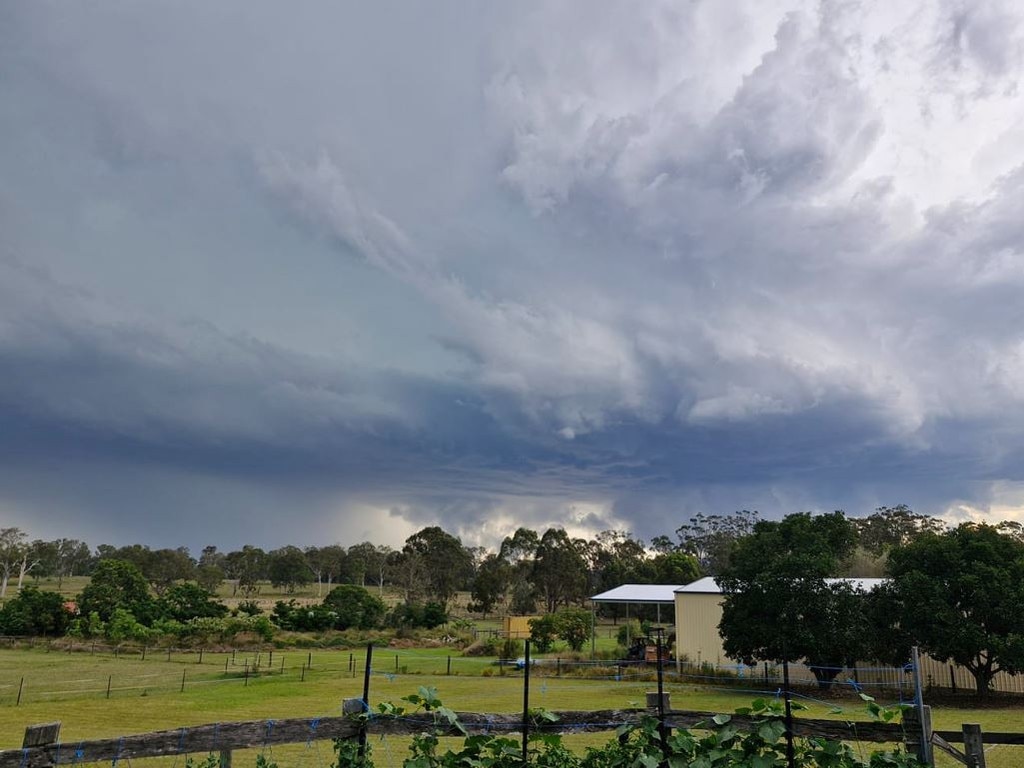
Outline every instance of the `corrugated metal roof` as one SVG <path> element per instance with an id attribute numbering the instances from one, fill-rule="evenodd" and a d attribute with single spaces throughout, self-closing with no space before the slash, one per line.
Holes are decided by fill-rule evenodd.
<path id="1" fill-rule="evenodd" d="M 675 593 L 692 593 L 715 594 L 721 593 L 721 589 L 713 577 L 703 577 L 695 582 L 676 588 Z M 857 590 L 867 592 L 886 582 L 885 578 L 830 578 L 825 580 L 827 583 L 848 582 Z"/>
<path id="2" fill-rule="evenodd" d="M 674 603 L 674 593 L 679 589 L 681 585 L 635 584 L 625 584 L 591 597 L 591 601 L 595 602 L 618 603 L 663 603 L 670 604 Z"/>

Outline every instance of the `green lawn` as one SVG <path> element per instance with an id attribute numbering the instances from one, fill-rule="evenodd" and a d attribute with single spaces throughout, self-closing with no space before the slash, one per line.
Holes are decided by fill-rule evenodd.
<path id="1" fill-rule="evenodd" d="M 133 657 L 0 649 L 0 747 L 18 747 L 27 724 L 61 720 L 63 743 L 216 722 L 337 715 L 343 698 L 361 696 L 364 650 L 350 654 L 346 651 L 275 651 L 271 665 L 268 653 L 260 653 L 261 675 L 244 680 L 245 665 L 256 663 L 255 653 L 244 654 L 204 653 L 201 665 L 196 654 L 150 653 L 145 661 Z M 509 669 L 503 675 L 492 659 L 466 658 L 444 649 L 375 649 L 370 701 L 397 700 L 416 691 L 420 685 L 434 685 L 447 706 L 463 711 L 516 712 L 522 707 L 522 674 Z M 531 705 L 552 709 L 598 709 L 641 705 L 654 682 L 627 677 L 623 679 L 536 676 L 531 684 Z M 985 731 L 1022 730 L 1023 708 L 936 708 L 933 719 L 937 728 L 958 730 L 962 722 L 979 722 Z M 669 684 L 673 708 L 730 711 L 750 701 L 754 693 Z M 309 760 L 311 768 L 329 763 L 329 745 L 323 744 L 313 754 L 301 746 L 275 749 L 282 768 Z M 1018 747 L 993 747 L 987 755 L 990 768 L 1008 768 L 1024 762 L 1024 752 Z M 379 765 L 399 763 L 405 749 L 404 740 L 393 737 L 376 745 Z M 845 712 L 835 717 L 867 719 L 858 700 L 841 700 Z M 826 717 L 832 703 L 811 702 L 807 716 Z M 574 737 L 574 743 L 598 743 L 609 735 Z M 22 677 L 25 681 L 20 707 L 14 704 Z M 248 768 L 253 762 L 240 754 L 236 766 Z M 311 660 L 312 666 L 303 676 L 302 667 Z M 938 765 L 955 765 L 943 757 Z M 447 674 L 450 655 L 452 675 Z"/>

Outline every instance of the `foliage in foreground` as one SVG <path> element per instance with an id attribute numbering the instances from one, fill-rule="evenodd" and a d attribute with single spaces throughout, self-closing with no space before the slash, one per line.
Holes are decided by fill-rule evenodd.
<path id="1" fill-rule="evenodd" d="M 753 717 L 752 725 L 741 727 L 728 715 L 718 715 L 690 730 L 675 730 L 663 740 L 657 719 L 647 716 L 639 724 L 625 724 L 618 729 L 615 738 L 599 748 L 589 747 L 584 755 L 573 754 L 558 734 L 540 733 L 530 735 L 525 763 L 519 739 L 493 734 L 466 735 L 461 746 L 441 752 L 438 735 L 453 728 L 466 734 L 453 711 L 442 705 L 434 687 L 420 687 L 419 693 L 401 699 L 414 706 L 414 711 L 433 713 L 435 727 L 413 737 L 409 757 L 403 761 L 404 768 L 516 768 L 528 765 L 543 768 L 655 768 L 661 764 L 674 768 L 770 768 L 787 765 L 787 745 L 782 702 L 759 699 L 736 713 Z M 903 750 L 879 750 L 862 759 L 845 743 L 815 737 L 794 739 L 794 765 L 803 768 L 923 768 L 923 764 Z M 370 744 L 362 748 L 352 738 L 335 740 L 336 763 L 332 767 L 374 768 Z M 870 697 L 864 696 L 871 717 L 888 722 L 899 716 L 899 708 L 880 708 Z M 377 717 L 400 717 L 408 713 L 404 706 L 382 702 Z M 555 720 L 554 715 L 542 709 L 533 711 L 534 725 Z"/>

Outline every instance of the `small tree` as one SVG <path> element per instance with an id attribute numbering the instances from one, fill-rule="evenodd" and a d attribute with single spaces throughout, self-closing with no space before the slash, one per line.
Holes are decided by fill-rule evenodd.
<path id="1" fill-rule="evenodd" d="M 187 621 L 193 618 L 220 617 L 224 616 L 229 612 L 227 606 L 215 599 L 212 593 L 193 583 L 185 583 L 173 586 L 166 593 L 161 601 L 163 612 L 167 617 L 180 621 Z"/>
<path id="2" fill-rule="evenodd" d="M 335 586 L 325 598 L 322 604 L 337 613 L 336 628 L 341 629 L 355 628 L 368 629 L 378 627 L 386 611 L 384 603 L 364 588 L 353 584 Z"/>
<path id="3" fill-rule="evenodd" d="M 592 637 L 592 616 L 590 612 L 581 608 L 567 608 L 559 611 L 555 614 L 555 624 L 559 637 L 566 642 L 573 651 L 579 652 Z"/>
<path id="4" fill-rule="evenodd" d="M 106 622 L 110 620 L 116 609 L 121 608 L 127 610 L 137 619 L 143 623 L 148 623 L 156 618 L 157 606 L 150 596 L 147 582 L 138 567 L 129 562 L 120 560 L 101 560 L 94 570 L 90 582 L 79 595 L 77 602 L 81 614 L 86 616 L 93 612 L 97 613 L 100 620 Z"/>
<path id="5" fill-rule="evenodd" d="M 544 653 L 551 651 L 558 633 L 558 628 L 555 614 L 545 614 L 545 615 L 529 619 L 528 624 L 530 628 L 530 637 L 531 643 L 537 652 Z"/>

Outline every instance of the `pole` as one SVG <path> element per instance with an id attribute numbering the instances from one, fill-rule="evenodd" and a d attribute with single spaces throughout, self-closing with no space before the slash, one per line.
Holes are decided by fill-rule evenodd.
<path id="1" fill-rule="evenodd" d="M 106 690 L 106 698 L 109 699 L 110 697 L 112 675 L 108 677 L 108 682 Z"/>
<path id="2" fill-rule="evenodd" d="M 186 672 L 186 668 L 183 668 L 182 675 L 182 679 L 181 683 L 180 692 L 184 692 L 185 686 Z"/>
<path id="3" fill-rule="evenodd" d="M 591 659 L 593 660 L 596 655 L 596 607 L 592 603 L 591 620 Z"/>
<path id="4" fill-rule="evenodd" d="M 448 655 L 447 660 L 447 675 L 450 676 L 451 674 L 451 657 L 452 656 Z"/>
<path id="5" fill-rule="evenodd" d="M 364 674 L 364 679 L 362 705 L 362 709 L 364 713 L 369 711 L 369 693 L 372 665 L 372 654 L 373 646 L 372 642 L 367 644 Z M 364 721 L 360 729 L 358 743 L 358 755 L 361 764 L 365 760 L 367 741 L 366 725 Z"/>
<path id="6" fill-rule="evenodd" d="M 918 646 L 912 646 L 912 655 L 913 675 L 915 690 L 915 699 L 914 703 L 918 716 L 919 725 L 921 732 L 921 739 L 918 758 L 930 766 L 933 762 L 931 743 L 931 732 L 930 715 L 925 712 L 922 684 L 920 670 L 920 655 Z"/>
<path id="7" fill-rule="evenodd" d="M 25 678 L 21 677 L 18 693 L 17 699 L 16 706 L 20 706 L 20 702 L 21 702 Z"/>
<path id="8" fill-rule="evenodd" d="M 785 698 L 786 743 L 787 765 L 791 768 L 795 768 L 795 758 L 793 738 L 793 721 L 791 703 L 789 669 L 788 660 L 783 659 L 783 682 Z"/>
<path id="9" fill-rule="evenodd" d="M 244 687 L 247 687 L 249 675 L 249 664 L 248 659 L 245 660 L 244 675 Z"/>
<path id="10" fill-rule="evenodd" d="M 522 741 L 522 761 L 524 766 L 528 764 L 529 715 L 529 702 L 530 662 L 530 639 L 524 641 L 524 657 L 525 664 L 524 671 L 523 716 Z"/>
<path id="11" fill-rule="evenodd" d="M 201 648 L 199 652 L 199 656 L 198 661 L 197 663 L 201 665 L 203 662 L 203 649 Z"/>
<path id="12" fill-rule="evenodd" d="M 657 671 L 658 708 L 659 724 L 659 733 L 661 744 L 663 759 L 667 765 L 668 755 L 668 744 L 667 739 L 668 735 L 665 720 L 664 691 L 663 666 L 663 637 L 664 629 L 658 626 L 656 635 Z"/>

